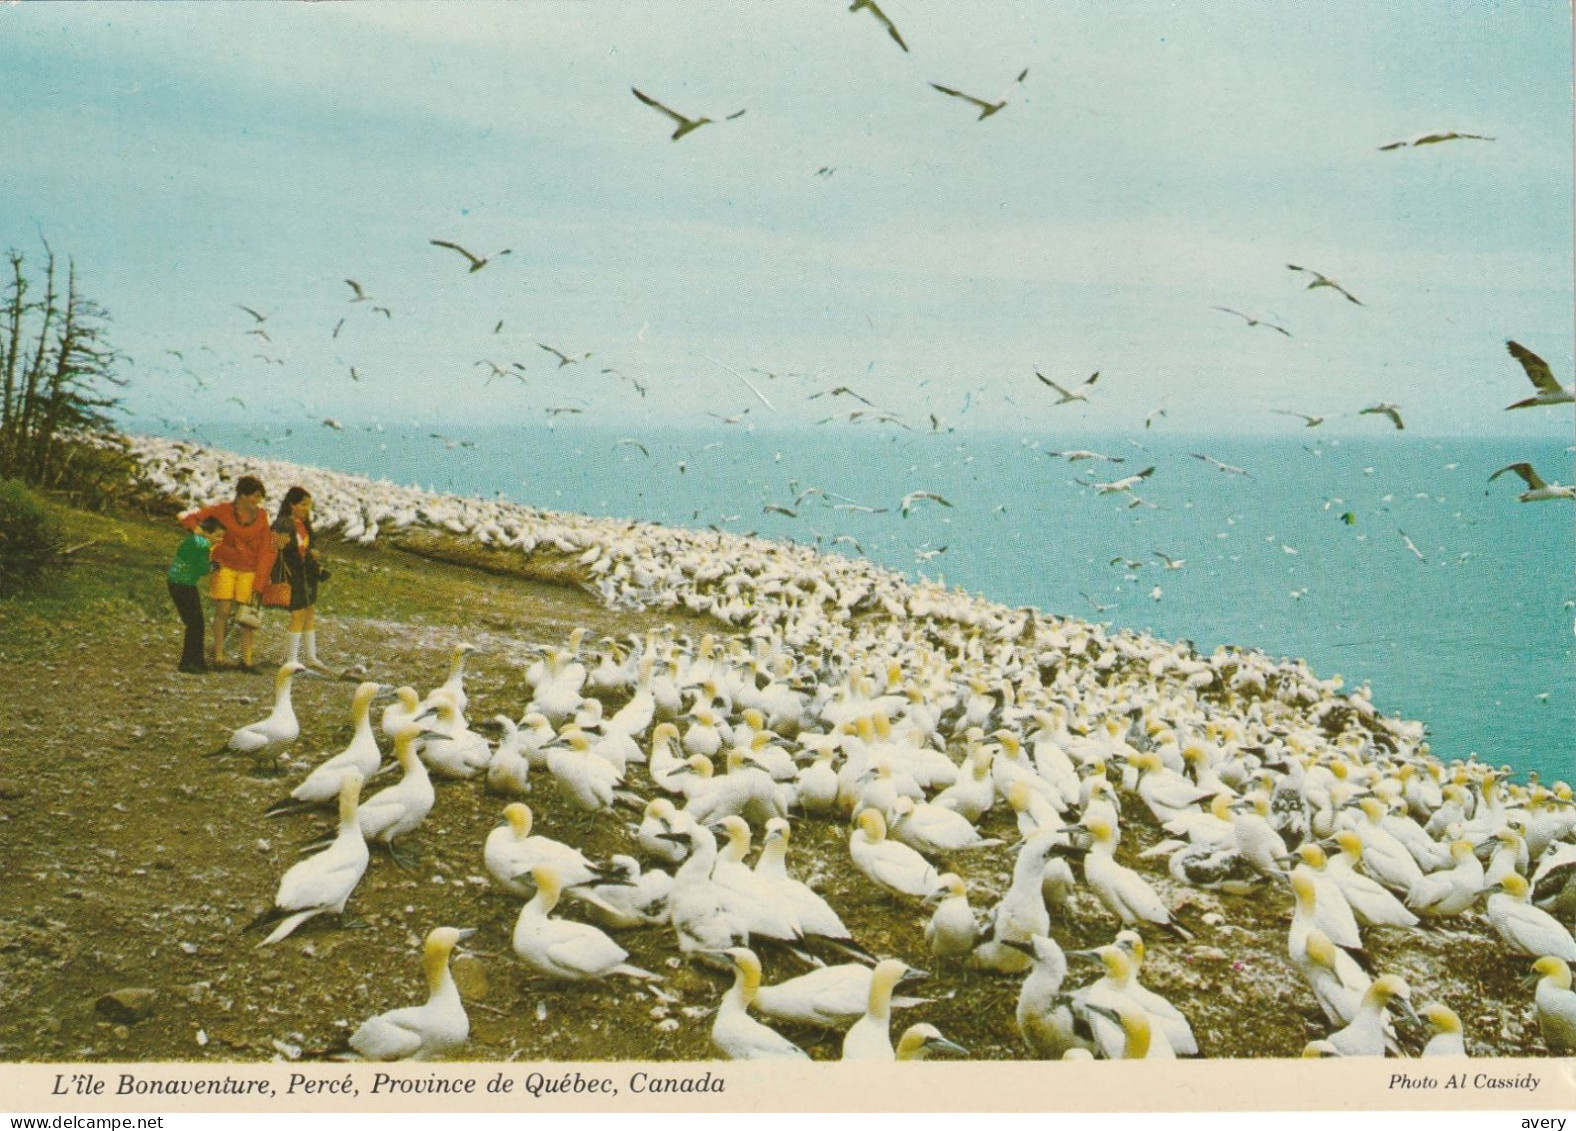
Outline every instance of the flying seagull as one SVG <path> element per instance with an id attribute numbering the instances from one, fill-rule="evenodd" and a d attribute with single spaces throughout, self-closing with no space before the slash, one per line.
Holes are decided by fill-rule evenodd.
<path id="1" fill-rule="evenodd" d="M 1489 481 L 1493 481 L 1506 472 L 1513 472 L 1523 479 L 1529 490 L 1519 495 L 1519 501 L 1524 502 L 1547 501 L 1560 498 L 1576 500 L 1576 486 L 1568 486 L 1546 483 L 1528 462 L 1517 462 L 1501 468 L 1491 475 Z"/>
<path id="2" fill-rule="evenodd" d="M 1193 457 L 1209 464 L 1224 472 L 1252 477 L 1244 468 L 1227 464 L 1215 458 L 1204 453 L 1189 453 Z"/>
<path id="3" fill-rule="evenodd" d="M 1090 604 L 1097 613 L 1104 613 L 1119 606 L 1116 604 L 1102 604 L 1098 602 L 1086 592 L 1080 591 L 1080 595 Z"/>
<path id="4" fill-rule="evenodd" d="M 1094 459 L 1117 463 L 1125 462 L 1125 457 L 1113 456 L 1086 449 L 1076 449 L 1074 450 L 1050 450 L 1045 453 L 1050 456 L 1065 458 L 1069 463 L 1083 460 Z"/>
<path id="5" fill-rule="evenodd" d="M 1450 130 L 1429 132 L 1378 147 L 1378 151 L 1389 151 L 1409 147 L 1414 147 L 1454 140 L 1471 140 L 1494 141 L 1493 137 Z"/>
<path id="6" fill-rule="evenodd" d="M 953 97 L 960 99 L 980 108 L 980 114 L 977 120 L 981 121 L 1000 111 L 1007 106 L 1006 93 L 1023 81 L 1029 71 L 1025 68 L 995 102 L 989 102 L 949 87 L 933 82 L 929 84 L 936 90 Z"/>
<path id="7" fill-rule="evenodd" d="M 1297 417 L 1305 421 L 1305 427 L 1316 427 L 1323 423 L 1328 417 L 1323 416 L 1316 416 L 1294 411 L 1286 410 L 1268 410 L 1272 413 Z"/>
<path id="8" fill-rule="evenodd" d="M 867 11 L 885 28 L 890 36 L 905 52 L 909 50 L 895 26 L 880 8 L 871 0 L 854 0 L 849 10 L 850 12 Z"/>
<path id="9" fill-rule="evenodd" d="M 1507 406 L 1507 410 L 1528 407 L 1569 403 L 1576 399 L 1576 387 L 1562 387 L 1554 377 L 1545 360 L 1511 339 L 1507 344 L 1507 350 L 1521 365 L 1537 391 L 1535 395 Z"/>
<path id="10" fill-rule="evenodd" d="M 1252 317 L 1235 309 L 1215 305 L 1214 310 L 1231 314 L 1243 319 L 1249 327 L 1263 326 L 1281 333 L 1288 337 L 1292 336 L 1290 332 L 1280 325 Z"/>
<path id="11" fill-rule="evenodd" d="M 510 249 L 505 249 L 486 257 L 478 257 L 464 248 L 450 241 L 430 239 L 430 244 L 452 250 L 465 257 L 470 263 L 469 273 L 474 273 L 482 269 L 494 258 L 510 254 Z"/>
<path id="12" fill-rule="evenodd" d="M 639 449 L 643 455 L 649 458 L 650 453 L 643 443 L 633 438 L 624 438 L 617 441 L 614 446 L 616 448 L 622 446 L 630 446 Z"/>
<path id="13" fill-rule="evenodd" d="M 1421 562 L 1426 562 L 1426 558 L 1405 531 L 1398 528 L 1398 532 L 1403 540 L 1408 550 Z"/>
<path id="14" fill-rule="evenodd" d="M 757 387 L 735 369 L 716 359 L 704 354 L 699 354 L 704 359 L 710 361 L 732 375 L 747 387 L 768 410 L 777 411 L 774 406 Z"/>
<path id="15" fill-rule="evenodd" d="M 831 389 L 818 392 L 810 395 L 807 399 L 812 400 L 824 396 L 832 396 L 847 395 L 870 407 L 875 407 L 872 402 L 846 385 L 840 385 Z"/>
<path id="16" fill-rule="evenodd" d="M 1397 430 L 1404 430 L 1405 426 L 1400 414 L 1400 406 L 1391 402 L 1382 402 L 1363 409 L 1359 411 L 1359 415 L 1364 414 L 1374 414 L 1387 416 L 1392 422 Z"/>
<path id="17" fill-rule="evenodd" d="M 554 355 L 559 358 L 559 368 L 590 358 L 592 354 L 588 352 L 577 357 L 570 357 L 554 347 L 541 343 L 537 343 L 540 348 Z"/>
<path id="18" fill-rule="evenodd" d="M 343 281 L 354 291 L 354 297 L 348 301 L 355 303 L 367 301 L 369 297 L 364 292 L 363 288 L 356 280 L 347 278 Z"/>
<path id="19" fill-rule="evenodd" d="M 260 324 L 266 321 L 268 316 L 260 313 L 254 309 L 242 304 L 237 303 L 236 306 L 250 315 Z"/>
<path id="20" fill-rule="evenodd" d="M 1138 473 L 1112 482 L 1090 484 L 1100 494 L 1128 492 L 1140 482 L 1154 473 L 1155 467 L 1151 466 Z"/>
<path id="21" fill-rule="evenodd" d="M 1349 302 L 1359 305 L 1365 305 L 1334 280 L 1315 270 L 1291 264 L 1286 264 L 1289 270 L 1313 276 L 1313 281 L 1309 283 L 1307 289 L 1313 289 L 1321 287 L 1329 287 L 1345 297 Z"/>
<path id="22" fill-rule="evenodd" d="M 763 513 L 771 513 L 780 514 L 790 518 L 798 518 L 796 511 L 784 506 L 776 504 L 765 504 L 763 507 Z"/>
<path id="23" fill-rule="evenodd" d="M 915 491 L 904 496 L 900 503 L 900 510 L 903 518 L 907 518 L 911 509 L 920 501 L 930 501 L 949 508 L 954 505 L 940 495 L 930 491 Z"/>
<path id="24" fill-rule="evenodd" d="M 642 103 L 657 110 L 677 123 L 677 127 L 669 140 L 676 141 L 703 125 L 712 122 L 707 116 L 693 119 L 686 117 L 640 91 L 640 89 L 631 87 L 632 92 Z"/>
<path id="25" fill-rule="evenodd" d="M 1153 555 L 1162 559 L 1167 570 L 1177 570 L 1183 568 L 1186 563 L 1186 559 L 1175 559 L 1160 551 L 1152 551 Z"/>
<path id="26" fill-rule="evenodd" d="M 1092 389 L 1099 376 L 1099 370 L 1094 373 L 1073 391 L 1069 391 L 1045 376 L 1036 369 L 1035 374 L 1040 381 L 1058 393 L 1060 398 L 1057 405 L 1079 401 L 1087 402 L 1087 392 Z"/>

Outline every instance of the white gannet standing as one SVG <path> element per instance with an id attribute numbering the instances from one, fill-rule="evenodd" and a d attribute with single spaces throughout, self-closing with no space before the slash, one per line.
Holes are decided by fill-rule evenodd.
<path id="1" fill-rule="evenodd" d="M 1388 974 L 1375 979 L 1364 993 L 1354 1019 L 1343 1028 L 1331 1033 L 1326 1040 L 1343 1057 L 1366 1056 L 1383 1057 L 1390 1043 L 1388 1009 L 1392 1002 L 1400 1002 L 1402 1010 L 1415 1018 L 1409 1003 L 1410 991 L 1405 981 L 1396 975 Z"/>
<path id="2" fill-rule="evenodd" d="M 463 713 L 468 705 L 468 697 L 464 689 L 465 664 L 469 655 L 477 650 L 472 644 L 462 642 L 454 645 L 451 654 L 450 670 L 445 682 L 428 694 L 420 703 L 417 713 L 422 713 L 434 706 L 436 700 L 440 695 L 449 699 L 453 704 L 457 712 Z"/>
<path id="3" fill-rule="evenodd" d="M 1063 845 L 1055 833 L 1040 835 L 1023 843 L 1016 857 L 1011 884 L 991 913 L 991 930 L 988 938 L 980 940 L 969 959 L 969 965 L 1005 974 L 1021 973 L 1029 969 L 1032 958 L 1013 943 L 1027 943 L 1036 935 L 1048 935 L 1050 931 L 1050 916 L 1045 903 L 1042 881 L 1047 861 L 1052 851 Z"/>
<path id="4" fill-rule="evenodd" d="M 273 708 L 269 715 L 256 722 L 236 729 L 231 735 L 226 745 L 213 753 L 233 752 L 255 754 L 261 758 L 274 757 L 298 739 L 300 728 L 291 700 L 292 679 L 298 672 L 310 672 L 306 665 L 296 662 L 280 665 L 275 677 L 275 699 Z"/>
<path id="5" fill-rule="evenodd" d="M 1353 829 L 1362 840 L 1362 865 L 1371 877 L 1381 884 L 1399 893 L 1404 893 L 1423 877 L 1423 871 L 1412 854 L 1383 823 L 1387 810 L 1385 803 L 1377 797 L 1364 797 L 1356 803 L 1366 818 L 1355 821 Z"/>
<path id="6" fill-rule="evenodd" d="M 597 927 L 550 917 L 561 893 L 560 871 L 552 864 L 539 864 L 531 872 L 537 887 L 537 894 L 523 906 L 514 928 L 512 938 L 513 951 L 539 974 L 555 980 L 568 981 L 598 980 L 615 975 L 655 981 L 663 980 L 659 976 L 627 963 L 628 953 Z"/>
<path id="7" fill-rule="evenodd" d="M 1133 961 L 1125 947 L 1113 944 L 1074 953 L 1079 956 L 1096 958 L 1102 964 L 1103 974 L 1101 978 L 1076 992 L 1074 1000 L 1088 1010 L 1106 1009 L 1116 1011 L 1119 1016 L 1114 1025 L 1108 1016 L 1104 1020 L 1088 1019 L 1096 1048 L 1107 1059 L 1134 1058 L 1132 1053 L 1123 1054 L 1124 1043 L 1130 1048 L 1134 1030 L 1130 1022 L 1119 1019 L 1125 1009 L 1134 1010 L 1143 1019 L 1145 1035 L 1143 1059 L 1175 1059 L 1176 1054 L 1166 1029 L 1160 1024 L 1160 1018 L 1151 1015 L 1133 994 Z M 1186 1028 L 1188 1039 L 1192 1037 L 1190 1028 Z"/>
<path id="8" fill-rule="evenodd" d="M 850 837 L 850 853 L 856 868 L 872 882 L 887 892 L 922 899 L 933 893 L 939 887 L 939 877 L 933 866 L 912 848 L 887 838 L 885 820 L 877 809 L 865 809 L 858 815 L 855 828 Z"/>
<path id="9" fill-rule="evenodd" d="M 682 813 L 667 798 L 657 797 L 647 802 L 639 824 L 635 829 L 637 843 L 643 852 L 663 863 L 679 864 L 687 857 L 689 852 L 687 842 L 678 842 L 667 835 L 675 832 L 681 820 L 693 821 Z"/>
<path id="10" fill-rule="evenodd" d="M 530 763 L 524 752 L 525 739 L 514 720 L 500 713 L 493 721 L 502 728 L 504 734 L 497 747 L 493 749 L 486 771 L 486 783 L 489 792 L 506 796 L 523 796 L 530 792 Z"/>
<path id="11" fill-rule="evenodd" d="M 1568 929 L 1551 915 L 1530 903 L 1530 887 L 1525 877 L 1512 871 L 1499 881 L 1499 891 L 1490 890 L 1485 910 L 1488 918 L 1503 941 L 1515 953 L 1533 956 L 1554 956 L 1569 963 L 1576 962 L 1576 940 Z"/>
<path id="12" fill-rule="evenodd" d="M 1372 980 L 1348 953 L 1336 947 L 1322 931 L 1315 927 L 1307 931 L 1301 953 L 1292 956 L 1328 1021 L 1335 1026 L 1345 1026 L 1355 1019 L 1360 1003 Z"/>
<path id="13" fill-rule="evenodd" d="M 455 947 L 475 931 L 440 926 L 429 933 L 423 947 L 423 963 L 428 989 L 426 1004 L 397 1009 L 375 1016 L 362 1023 L 350 1038 L 349 1046 L 364 1058 L 371 1060 L 431 1060 L 463 1045 L 469 1036 L 469 1020 L 449 967 L 450 956 Z"/>
<path id="14" fill-rule="evenodd" d="M 615 786 L 622 780 L 610 764 L 592 754 L 589 736 L 576 727 L 566 727 L 560 734 L 557 742 L 546 748 L 547 768 L 557 783 L 560 794 L 577 808 L 586 812 L 601 812 L 613 807 Z"/>
<path id="15" fill-rule="evenodd" d="M 423 733 L 419 726 L 409 725 L 395 735 L 395 757 L 403 772 L 400 781 L 379 791 L 360 806 L 359 821 L 361 832 L 368 841 L 378 841 L 385 845 L 396 862 L 408 867 L 395 850 L 394 840 L 419 826 L 433 807 L 435 792 L 425 766 L 416 750 L 416 744 Z"/>
<path id="16" fill-rule="evenodd" d="M 838 788 L 837 773 L 831 764 L 837 753 L 837 747 L 829 742 L 812 748 L 806 740 L 806 749 L 812 751 L 812 759 L 809 765 L 802 767 L 796 777 L 794 787 L 794 805 L 807 814 L 828 816 L 836 810 Z"/>
<path id="17" fill-rule="evenodd" d="M 654 785 L 666 792 L 678 794 L 684 792 L 685 775 L 690 772 L 685 758 L 677 754 L 679 743 L 678 728 L 672 722 L 661 722 L 653 728 L 646 769 Z"/>
<path id="18" fill-rule="evenodd" d="M 284 939 L 306 920 L 325 912 L 342 915 L 347 902 L 366 870 L 369 854 L 358 819 L 358 801 L 362 780 L 358 771 L 350 770 L 343 775 L 340 786 L 338 834 L 326 849 L 295 864 L 283 875 L 274 899 L 274 907 L 254 920 L 251 926 L 259 927 L 278 920 L 278 925 L 259 946 L 267 946 Z"/>
<path id="19" fill-rule="evenodd" d="M 1068 970 L 1066 957 L 1059 945 L 1048 936 L 1035 936 L 1026 944 L 1010 944 L 1025 949 L 1032 959 L 1032 967 L 1020 988 L 1015 1014 L 1018 1029 L 1031 1053 L 1039 1059 L 1062 1059 L 1070 1048 L 1093 1049 L 1089 1035 L 1079 1035 L 1070 997 L 1060 992 Z"/>
<path id="20" fill-rule="evenodd" d="M 1353 952 L 1366 951 L 1355 915 L 1340 889 L 1326 872 L 1327 859 L 1322 849 L 1317 844 L 1305 843 L 1299 846 L 1293 855 L 1303 861 L 1292 871 L 1293 880 L 1300 871 L 1311 884 L 1317 895 L 1313 922 L 1328 935 L 1336 945 Z"/>
<path id="21" fill-rule="evenodd" d="M 781 818 L 772 818 L 766 825 L 761 852 L 754 867 L 755 875 L 772 886 L 767 890 L 789 910 L 806 936 L 819 936 L 846 944 L 853 944 L 852 934 L 829 903 L 806 884 L 788 874 L 786 860 L 791 834 L 789 822 Z"/>
<path id="22" fill-rule="evenodd" d="M 429 736 L 422 745 L 421 755 L 431 772 L 443 778 L 467 779 L 486 768 L 491 758 L 491 750 L 485 738 L 470 729 L 451 690 L 446 687 L 436 690 L 428 696 L 427 704 L 418 720 L 431 713 L 439 715 L 437 721 L 425 723 L 425 728 Z"/>
<path id="23" fill-rule="evenodd" d="M 381 755 L 370 723 L 370 707 L 382 688 L 376 682 L 364 682 L 357 686 L 352 705 L 353 737 L 344 750 L 319 765 L 291 792 L 290 796 L 275 803 L 264 812 L 268 816 L 278 816 L 330 802 L 337 798 L 342 777 L 347 770 L 354 769 L 360 773 L 364 781 L 376 773 L 381 763 Z"/>
<path id="24" fill-rule="evenodd" d="M 1468 1055 L 1464 1039 L 1463 1026 L 1457 1013 L 1442 1003 L 1431 1001 L 1418 1010 L 1418 1015 L 1432 1027 L 1432 1034 L 1421 1052 L 1421 1057 L 1463 1057 Z"/>
<path id="25" fill-rule="evenodd" d="M 1298 864 L 1289 877 L 1295 899 L 1292 919 L 1288 932 L 1288 955 L 1301 970 L 1308 961 L 1307 948 L 1310 935 L 1316 929 L 1334 945 L 1338 947 L 1361 965 L 1369 961 L 1356 925 L 1348 910 L 1345 917 L 1323 914 L 1324 891 L 1319 887 L 1317 874 L 1305 864 Z"/>
<path id="26" fill-rule="evenodd" d="M 1094 841 L 1084 861 L 1085 875 L 1088 883 L 1104 906 L 1127 926 L 1135 926 L 1145 922 L 1162 927 L 1185 940 L 1191 940 L 1192 934 L 1174 920 L 1162 899 L 1142 876 L 1114 859 L 1115 841 L 1113 828 L 1101 818 L 1094 818 L 1083 825 Z"/>
<path id="27" fill-rule="evenodd" d="M 969 903 L 964 882 L 956 873 L 949 872 L 938 876 L 938 888 L 926 898 L 926 903 L 933 902 L 937 908 L 925 925 L 924 936 L 931 955 L 941 960 L 967 957 L 973 950 L 978 932 L 973 910 Z"/>
<path id="28" fill-rule="evenodd" d="M 1572 992 L 1572 973 L 1566 961 L 1555 956 L 1546 955 L 1537 959 L 1532 968 L 1534 974 L 1539 975 L 1534 995 L 1534 1006 L 1541 1034 L 1548 1050 L 1555 1055 L 1569 1056 L 1576 1053 L 1576 992 Z"/>
<path id="29" fill-rule="evenodd" d="M 808 1054 L 781 1035 L 748 1015 L 748 1007 L 755 1000 L 760 988 L 761 965 L 754 953 L 743 947 L 730 947 L 723 951 L 731 961 L 736 978 L 718 1007 L 711 1031 L 712 1044 L 728 1058 L 738 1060 L 777 1059 L 809 1060 Z"/>
<path id="30" fill-rule="evenodd" d="M 842 1059 L 891 1061 L 896 1059 L 890 1036 L 890 1014 L 893 990 L 910 969 L 899 959 L 884 959 L 876 965 L 871 974 L 867 1006 L 863 1014 L 846 1032 L 842 1046 Z"/>

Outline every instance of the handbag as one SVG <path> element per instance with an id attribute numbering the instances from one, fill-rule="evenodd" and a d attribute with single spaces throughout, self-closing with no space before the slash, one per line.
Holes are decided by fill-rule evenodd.
<path id="1" fill-rule="evenodd" d="M 258 629 L 262 627 L 263 621 L 261 605 L 255 600 L 237 608 L 233 618 L 235 624 L 243 628 Z"/>
<path id="2" fill-rule="evenodd" d="M 289 581 L 271 582 L 263 588 L 260 594 L 261 605 L 268 607 L 285 608 L 290 608 L 292 594 L 292 587 Z"/>

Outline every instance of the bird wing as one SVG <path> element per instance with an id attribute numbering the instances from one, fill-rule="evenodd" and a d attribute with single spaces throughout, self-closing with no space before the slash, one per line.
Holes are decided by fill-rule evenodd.
<path id="1" fill-rule="evenodd" d="M 1507 350 L 1522 366 L 1532 384 L 1541 392 L 1558 393 L 1563 391 L 1546 362 L 1537 355 L 1511 339 L 1506 345 Z"/>
<path id="2" fill-rule="evenodd" d="M 248 306 L 241 304 L 234 304 L 241 309 L 250 315 L 259 323 L 266 321 L 266 316 L 259 313 Z"/>
<path id="3" fill-rule="evenodd" d="M 351 301 L 362 301 L 367 298 L 361 286 L 354 279 L 345 279 L 346 284 L 351 287 L 356 297 Z"/>
<path id="4" fill-rule="evenodd" d="M 1522 478 L 1529 488 L 1533 490 L 1543 489 L 1547 485 L 1528 462 L 1518 462 L 1506 466 L 1499 469 L 1491 475 L 1489 481 L 1492 482 L 1507 471 L 1513 472 Z"/>
<path id="5" fill-rule="evenodd" d="M 632 93 L 643 103 L 659 111 L 681 125 L 687 125 L 691 120 L 687 118 L 635 88 L 631 87 Z"/>
<path id="6" fill-rule="evenodd" d="M 421 1007 L 406 1007 L 371 1018 L 364 1022 L 350 1039 L 350 1047 L 367 1059 L 378 1060 L 408 1059 L 418 1053 L 423 1045 L 424 1037 L 421 1027 Z"/>
<path id="7" fill-rule="evenodd" d="M 849 10 L 856 12 L 862 9 L 869 11 L 875 19 L 885 27 L 891 37 L 905 52 L 909 50 L 895 26 L 882 10 L 871 0 L 856 0 Z"/>
<path id="8" fill-rule="evenodd" d="M 935 89 L 946 94 L 966 101 L 985 110 L 995 109 L 994 105 L 985 101 L 952 88 L 947 87 L 931 81 L 930 85 Z"/>
<path id="9" fill-rule="evenodd" d="M 480 261 L 477 257 L 462 247 L 449 241 L 434 239 L 430 239 L 429 243 L 433 245 L 449 249 L 459 253 L 474 265 L 479 263 Z"/>

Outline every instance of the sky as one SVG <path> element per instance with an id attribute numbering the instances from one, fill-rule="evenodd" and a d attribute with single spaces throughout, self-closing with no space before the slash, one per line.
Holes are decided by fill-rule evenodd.
<path id="1" fill-rule="evenodd" d="M 810 424 L 862 410 L 873 427 L 1131 432 L 1149 419 L 1172 431 L 1296 433 L 1295 412 L 1326 416 L 1323 434 L 1382 434 L 1389 422 L 1357 411 L 1382 401 L 1398 404 L 1412 432 L 1569 436 L 1570 408 L 1502 411 L 1532 390 L 1504 344 L 1514 338 L 1573 379 L 1572 36 L 1568 3 L 1110 3 L 1076 0 L 881 0 L 909 50 L 843 0 L 780 4 L 660 0 L 575 2 L 503 4 L 11 4 L 0 7 L 0 240 L 39 263 L 43 239 L 76 264 L 83 290 L 111 312 L 133 431 L 220 420 L 464 423 Z M 672 142 L 674 123 L 633 96 L 634 87 L 705 125 Z M 1380 151 L 1391 142 L 1442 129 L 1491 137 Z M 1098 371 L 1083 400 L 1062 404 L 1037 373 L 1072 390 Z M 990 116 L 932 83 L 1006 105 Z M 1361 302 L 1350 301 L 1289 263 L 1323 273 Z M 490 258 L 478 271 L 436 238 Z"/>

